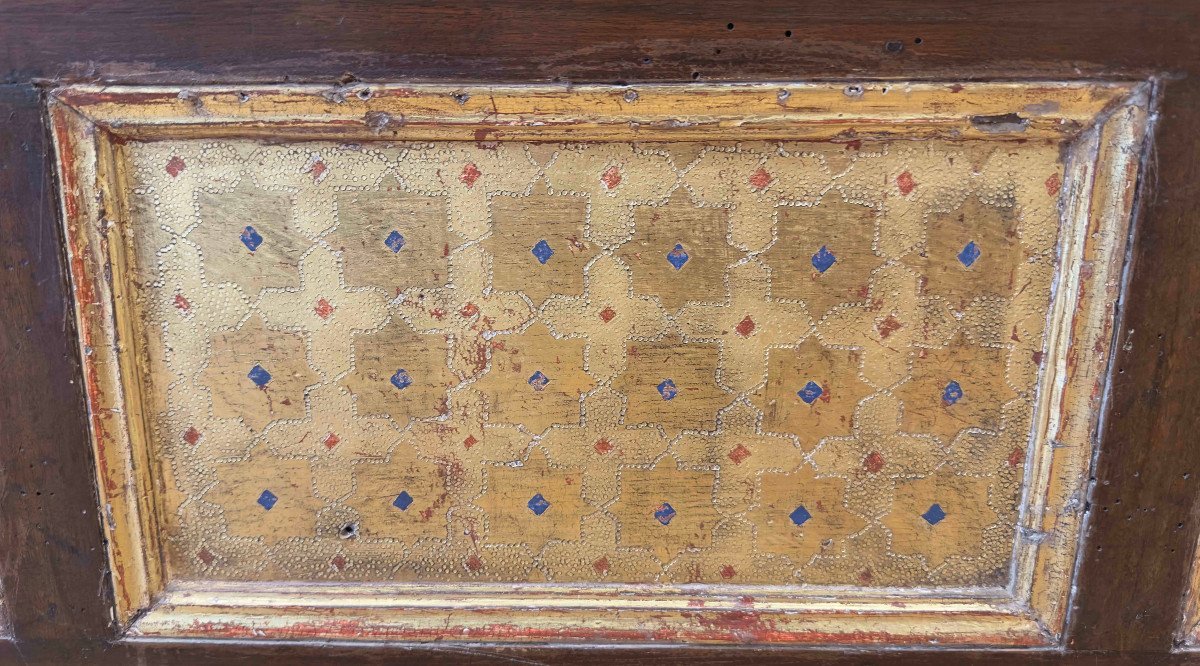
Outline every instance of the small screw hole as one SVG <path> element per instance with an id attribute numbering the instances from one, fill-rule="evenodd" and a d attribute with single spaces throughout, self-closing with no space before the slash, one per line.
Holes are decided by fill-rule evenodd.
<path id="1" fill-rule="evenodd" d="M 914 44 L 918 45 L 923 43 L 923 39 L 920 37 L 916 37 L 914 40 Z"/>
<path id="2" fill-rule="evenodd" d="M 357 523 L 347 523 L 339 531 L 341 538 L 348 539 L 357 537 L 359 528 Z"/>
<path id="3" fill-rule="evenodd" d="M 697 72 L 692 72 L 691 77 L 694 81 L 695 80 L 699 79 L 701 73 Z"/>
<path id="4" fill-rule="evenodd" d="M 357 94 L 358 97 L 363 100 L 367 100 L 371 98 L 372 94 L 370 90 L 365 88 L 358 91 Z"/>
<path id="5" fill-rule="evenodd" d="M 735 27 L 734 23 L 731 22 L 727 24 L 726 29 L 732 31 Z"/>

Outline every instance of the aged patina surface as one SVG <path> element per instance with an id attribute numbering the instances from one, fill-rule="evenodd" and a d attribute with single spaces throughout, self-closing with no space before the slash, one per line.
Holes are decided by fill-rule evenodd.
<path id="1" fill-rule="evenodd" d="M 1007 584 L 1058 237 L 1059 153 L 1049 142 L 1016 150 L 1005 142 L 839 145 L 798 143 L 676 144 L 303 144 L 272 146 L 249 141 L 162 141 L 129 144 L 136 272 L 149 349 L 154 451 L 167 475 L 162 504 L 173 576 L 241 580 L 449 580 L 763 583 L 874 586 L 1002 585 Z"/>
<path id="2" fill-rule="evenodd" d="M 133 636 L 492 641 L 610 641 L 1042 645 L 1059 641 L 1066 614 L 1104 378 L 1149 88 L 1136 84 L 913 84 L 608 88 L 373 86 L 352 83 L 340 88 L 62 89 L 51 105 L 106 524 L 119 619 Z"/>

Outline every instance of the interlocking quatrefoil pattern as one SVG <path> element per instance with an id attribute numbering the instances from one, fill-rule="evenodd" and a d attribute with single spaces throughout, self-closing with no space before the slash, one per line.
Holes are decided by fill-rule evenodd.
<path id="1" fill-rule="evenodd" d="M 876 586 L 992 586 L 1007 581 L 1054 268 L 1061 166 L 1053 146 L 1002 142 L 638 144 L 269 144 L 232 140 L 130 143 L 132 231 L 159 506 L 172 576 L 234 580 L 680 582 Z"/>

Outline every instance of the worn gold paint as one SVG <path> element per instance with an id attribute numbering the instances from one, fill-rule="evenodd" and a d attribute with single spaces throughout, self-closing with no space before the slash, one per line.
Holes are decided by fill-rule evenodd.
<path id="1" fill-rule="evenodd" d="M 831 86 L 646 87 L 633 103 L 620 90 L 499 88 L 456 99 L 449 89 L 373 87 L 364 95 L 299 88 L 255 88 L 244 103 L 229 91 L 62 90 L 54 107 L 81 318 L 90 345 L 101 370 L 88 379 L 93 411 L 116 417 L 94 426 L 122 618 L 153 603 L 135 634 L 483 640 L 647 640 L 912 643 L 1025 643 L 1053 640 L 1061 626 L 1078 528 L 1078 507 L 1107 336 L 1143 118 L 1141 92 L 1125 85 L 870 85 L 861 97 Z M 347 595 L 339 617 L 285 618 L 270 607 L 320 608 L 320 597 L 282 581 L 338 581 Z M 1016 111 L 1030 118 L 1019 144 L 970 117 Z M 499 604 L 548 610 L 495 623 L 479 607 Z M 103 225 L 84 195 L 94 186 L 119 224 Z M 647 625 L 619 608 L 668 607 Z M 257 143 L 255 135 L 360 141 Z M 1132 92 L 1133 100 L 1085 131 L 1103 109 Z M 810 406 L 797 392 L 810 379 L 824 389 Z M 678 583 L 713 585 L 700 598 L 681 596 Z M 972 240 L 983 253 L 968 267 L 956 255 Z M 610 600 L 595 583 L 618 583 L 631 594 Z M 247 225 L 263 239 L 252 253 L 238 238 Z M 823 272 L 812 258 L 822 245 L 837 257 Z M 246 374 L 257 363 L 272 374 L 264 388 Z M 405 117 L 381 131 L 366 113 Z M 1097 152 L 1060 150 L 1078 134 Z M 541 239 L 555 250 L 545 263 L 530 250 Z M 823 609 L 798 583 L 838 601 Z M 666 259 L 676 243 L 689 255 L 677 268 Z M 406 241 L 398 252 L 382 242 L 393 229 Z M 266 488 L 276 503 L 268 510 L 255 501 Z M 404 510 L 393 504 L 400 489 L 413 497 Z M 810 517 L 798 525 L 789 516 L 802 504 Z M 963 394 L 944 401 L 950 377 Z M 965 588 L 975 607 L 951 600 Z M 944 519 L 921 518 L 937 502 Z"/>

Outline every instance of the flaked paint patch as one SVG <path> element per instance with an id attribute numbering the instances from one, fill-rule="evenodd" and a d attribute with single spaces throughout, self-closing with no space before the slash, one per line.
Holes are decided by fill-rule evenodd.
<path id="1" fill-rule="evenodd" d="M 170 627 L 169 631 L 137 631 L 140 636 L 178 636 L 220 638 L 256 638 L 270 640 L 332 639 L 410 641 L 419 642 L 492 640 L 506 642 L 571 641 L 713 643 L 829 644 L 868 645 L 990 644 L 1020 646 L 1043 646 L 1045 639 L 1039 632 L 1027 632 L 940 634 L 932 632 L 898 632 L 858 630 L 815 630 L 808 618 L 749 611 L 690 611 L 681 611 L 678 624 L 672 624 L 672 617 L 650 618 L 636 629 L 565 623 L 550 627 L 515 622 L 462 624 L 448 621 L 459 614 L 447 615 L 442 623 L 428 617 L 428 625 L 390 624 L 350 619 L 334 619 L 295 621 L 282 626 L 232 620 L 193 619 L 190 623 Z M 481 618 L 496 613 L 512 614 L 510 608 L 476 612 Z M 958 614 L 957 620 L 969 620 L 973 614 Z"/>

